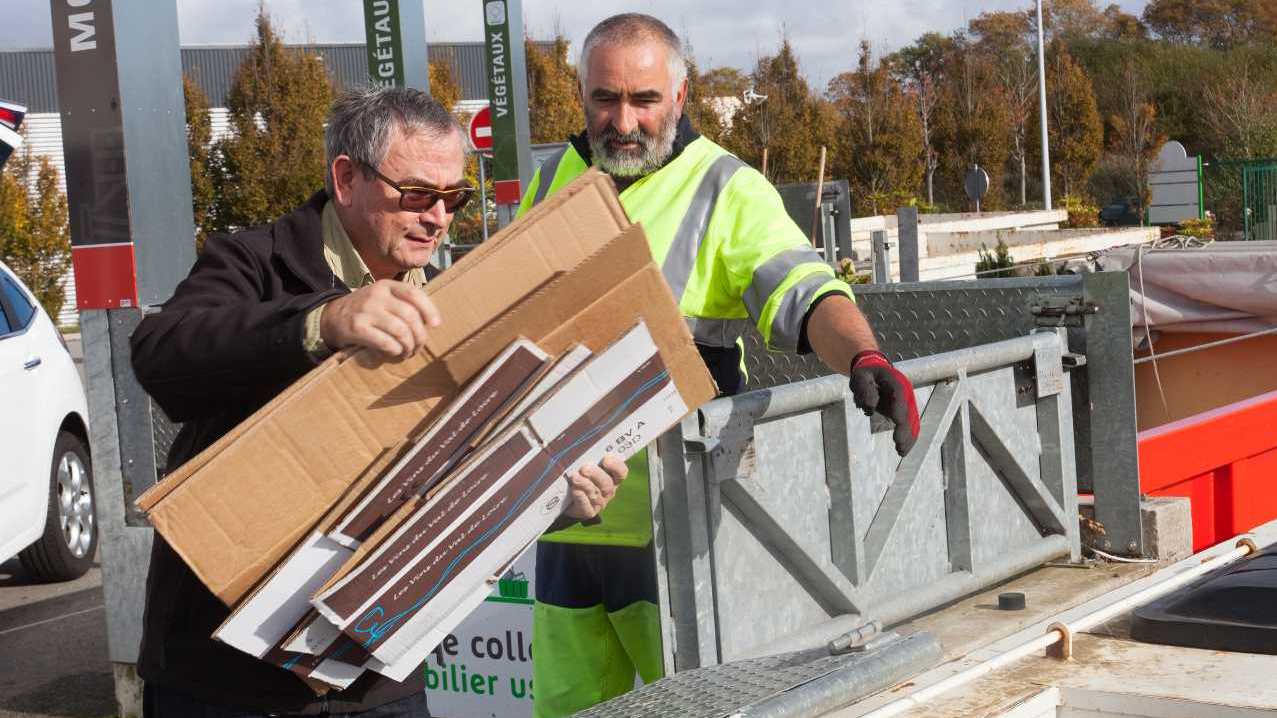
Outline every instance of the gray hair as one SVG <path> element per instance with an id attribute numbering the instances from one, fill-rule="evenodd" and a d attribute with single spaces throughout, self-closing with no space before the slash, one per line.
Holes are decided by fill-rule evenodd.
<path id="1" fill-rule="evenodd" d="M 345 91 L 335 101 L 330 110 L 325 135 L 326 162 L 325 187 L 331 197 L 334 192 L 331 164 L 339 155 L 347 155 L 354 161 L 376 168 L 384 161 L 389 149 L 390 139 L 394 126 L 408 132 L 419 131 L 442 139 L 455 132 L 460 137 L 464 135 L 459 123 L 443 105 L 426 93 L 418 89 L 398 87 L 361 87 Z"/>
<path id="2" fill-rule="evenodd" d="M 639 13 L 624 13 L 609 17 L 597 24 L 585 37 L 578 63 L 578 75 L 583 91 L 586 85 L 590 53 L 598 46 L 631 46 L 656 40 L 666 48 L 668 68 L 672 83 L 670 92 L 674 93 L 687 77 L 687 67 L 681 40 L 667 24 L 652 16 Z"/>

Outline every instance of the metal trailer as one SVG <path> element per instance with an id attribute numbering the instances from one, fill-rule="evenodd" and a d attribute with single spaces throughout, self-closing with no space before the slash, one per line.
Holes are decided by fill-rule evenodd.
<path id="1" fill-rule="evenodd" d="M 768 353 L 754 336 L 747 347 L 750 393 L 709 403 L 659 440 L 649 459 L 667 678 L 585 712 L 585 716 L 809 716 L 822 714 L 919 672 L 938 661 L 941 649 L 929 635 L 895 636 L 888 628 L 1054 560 L 1079 560 L 1078 489 L 1092 493 L 1111 548 L 1134 556 L 1142 552 L 1127 279 L 1123 273 L 858 287 L 857 296 L 885 349 L 914 383 L 922 410 L 919 442 L 904 461 L 894 455 L 888 421 L 867 418 L 853 406 L 845 380 L 812 360 Z"/>

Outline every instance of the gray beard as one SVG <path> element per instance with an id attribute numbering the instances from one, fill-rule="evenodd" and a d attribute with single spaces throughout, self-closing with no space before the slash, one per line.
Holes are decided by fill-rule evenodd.
<path id="1" fill-rule="evenodd" d="M 672 110 L 654 138 L 638 128 L 624 135 L 616 131 L 611 124 L 606 125 L 598 137 L 586 129 L 594 164 L 613 177 L 634 178 L 645 176 L 661 168 L 672 154 L 677 130 L 678 118 Z M 614 151 L 608 145 L 613 142 L 634 142 L 640 146 L 637 151 Z"/>

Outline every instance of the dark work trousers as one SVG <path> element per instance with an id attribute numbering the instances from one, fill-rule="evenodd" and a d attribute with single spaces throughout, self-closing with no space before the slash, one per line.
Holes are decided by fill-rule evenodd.
<path id="1" fill-rule="evenodd" d="M 277 713 L 266 713 L 205 703 L 182 692 L 147 683 L 144 687 L 143 704 L 143 718 L 288 718 L 299 714 Z M 359 712 L 322 712 L 311 715 L 329 718 L 430 718 L 425 693 L 418 693 L 378 707 Z"/>

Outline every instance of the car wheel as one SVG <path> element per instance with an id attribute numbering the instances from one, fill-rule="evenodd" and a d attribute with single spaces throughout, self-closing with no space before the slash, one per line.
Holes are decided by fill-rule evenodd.
<path id="1" fill-rule="evenodd" d="M 73 434 L 61 431 L 55 443 L 51 472 L 49 504 L 44 533 L 40 539 L 19 554 L 23 566 L 38 579 L 46 581 L 65 581 L 81 577 L 92 566 L 98 541 L 95 511 L 94 490 L 89 452 L 83 441 Z"/>

